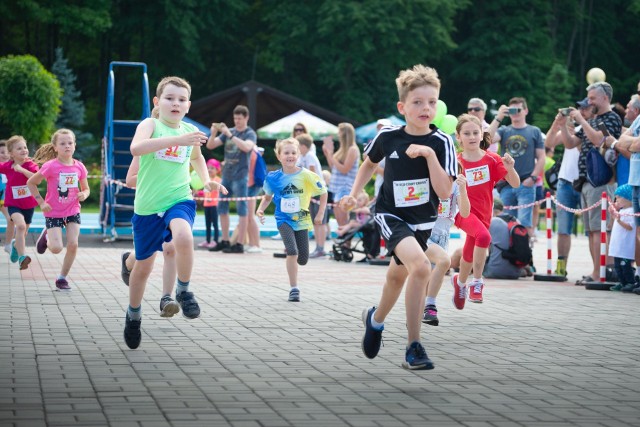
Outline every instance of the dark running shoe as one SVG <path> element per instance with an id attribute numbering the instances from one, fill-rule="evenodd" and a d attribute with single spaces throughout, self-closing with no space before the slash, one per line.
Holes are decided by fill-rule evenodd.
<path id="1" fill-rule="evenodd" d="M 160 317 L 172 317 L 180 311 L 180 306 L 170 295 L 166 295 L 161 298 L 160 305 Z"/>
<path id="2" fill-rule="evenodd" d="M 209 248 L 209 251 L 215 252 L 222 251 L 225 249 L 230 247 L 230 243 L 231 242 L 222 240 L 222 241 L 219 242 L 215 247 Z"/>
<path id="3" fill-rule="evenodd" d="M 124 282 L 126 286 L 129 286 L 129 280 L 131 272 L 127 267 L 126 265 L 126 261 L 129 256 L 132 252 L 123 252 L 121 255 L 121 278 L 123 282 Z"/>
<path id="4" fill-rule="evenodd" d="M 296 289 L 291 289 L 289 294 L 288 301 L 291 302 L 300 302 L 300 293 L 299 289 L 295 288 Z"/>
<path id="5" fill-rule="evenodd" d="M 434 368 L 433 362 L 429 359 L 425 350 L 421 343 L 415 340 L 406 350 L 405 362 L 402 363 L 403 368 L 410 370 L 429 370 Z"/>
<path id="6" fill-rule="evenodd" d="M 24 270 L 28 268 L 29 264 L 31 263 L 31 259 L 28 255 L 24 255 L 19 257 L 19 268 L 20 270 Z"/>
<path id="7" fill-rule="evenodd" d="M 427 305 L 424 310 L 424 313 L 422 321 L 423 323 L 434 326 L 438 326 L 439 325 L 439 321 L 437 315 L 437 309 L 435 305 Z"/>
<path id="8" fill-rule="evenodd" d="M 56 287 L 58 291 L 70 291 L 71 289 L 66 279 L 57 279 L 55 283 Z"/>
<path id="9" fill-rule="evenodd" d="M 37 240 L 36 245 L 37 253 L 39 254 L 43 254 L 46 252 L 47 248 L 47 229 L 45 228 L 44 227 L 40 235 Z"/>
<path id="10" fill-rule="evenodd" d="M 183 313 L 183 316 L 190 319 L 194 319 L 200 317 L 200 308 L 192 292 L 183 292 L 176 295 L 176 299 L 178 303 L 179 303 Z"/>
<path id="11" fill-rule="evenodd" d="M 379 330 L 374 328 L 371 324 L 371 320 L 376 308 L 376 307 L 365 308 L 362 314 L 362 318 L 365 328 L 365 332 L 361 344 L 362 351 L 367 358 L 372 359 L 376 357 L 380 349 L 382 341 L 382 331 L 384 330 L 384 326 Z"/>
<path id="12" fill-rule="evenodd" d="M 238 243 L 235 244 L 223 249 L 222 252 L 225 253 L 244 253 L 244 248 L 242 244 Z"/>
<path id="13" fill-rule="evenodd" d="M 127 346 L 131 349 L 135 349 L 139 347 L 141 340 L 141 320 L 131 320 L 127 312 L 126 316 L 124 332 L 124 339 Z"/>

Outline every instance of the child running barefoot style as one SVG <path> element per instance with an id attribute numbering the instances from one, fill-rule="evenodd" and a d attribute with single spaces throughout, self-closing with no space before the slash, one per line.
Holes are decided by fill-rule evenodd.
<path id="1" fill-rule="evenodd" d="M 440 201 L 438 209 L 438 217 L 433 228 L 429 239 L 426 254 L 432 264 L 433 270 L 427 286 L 423 319 L 423 323 L 435 326 L 439 325 L 437 314 L 436 299 L 442 285 L 444 277 L 451 265 L 451 259 L 448 254 L 448 248 L 451 224 L 452 226 L 457 212 L 464 218 L 468 217 L 470 210 L 470 203 L 467 194 L 466 177 L 460 173 L 453 184 L 451 197 Z"/>
<path id="2" fill-rule="evenodd" d="M 469 286 L 469 301 L 476 303 L 483 303 L 483 283 L 482 275 L 491 239 L 489 228 L 493 212 L 493 190 L 496 183 L 504 178 L 514 189 L 520 185 L 520 179 L 514 168 L 514 160 L 507 152 L 503 158 L 496 154 L 486 150 L 491 144 L 491 138 L 489 133 L 483 133 L 482 124 L 478 118 L 464 113 L 459 118 L 456 128 L 456 137 L 460 143 L 463 151 L 458 155 L 458 160 L 467 182 L 467 192 L 471 207 L 469 216 L 465 218 L 459 214 L 455 217 L 455 225 L 466 233 L 466 238 L 460 263 L 460 273 L 452 275 L 452 282 L 454 289 L 453 302 L 456 308 L 460 310 L 464 308 L 467 295 L 467 279 L 473 269 L 473 279 Z"/>
<path id="3" fill-rule="evenodd" d="M 426 254 L 428 239 L 436 221 L 439 200 L 450 197 L 457 166 L 454 146 L 450 137 L 430 123 L 435 117 L 440 87 L 440 83 L 436 70 L 417 64 L 411 69 L 401 71 L 396 81 L 399 98 L 397 105 L 398 111 L 405 116 L 406 126 L 384 128 L 365 148 L 366 159 L 360 167 L 350 194 L 339 200 L 343 208 L 352 209 L 356 203 L 356 196 L 370 179 L 380 160 L 386 159 L 383 182 L 376 205 L 375 222 L 392 258 L 388 270 L 379 305 L 364 310 L 362 317 L 365 327 L 362 349 L 366 357 L 372 359 L 376 357 L 380 348 L 385 319 L 398 299 L 406 282 L 405 300 L 408 337 L 405 360 L 402 365 L 406 369 L 433 369 L 434 365 L 420 342 L 420 330 L 426 286 L 431 274 L 431 264 Z"/>
<path id="4" fill-rule="evenodd" d="M 65 129 L 59 129 L 53 134 L 51 142 L 40 147 L 35 154 L 34 161 L 43 166 L 27 182 L 29 190 L 38 202 L 41 210 L 45 217 L 45 227 L 37 240 L 36 247 L 38 253 L 43 254 L 48 249 L 55 254 L 60 253 L 64 247 L 62 235 L 62 228 L 66 228 L 67 242 L 66 251 L 60 274 L 56 279 L 55 284 L 58 291 L 70 291 L 71 289 L 66 278 L 76 257 L 81 223 L 80 214 L 80 202 L 84 201 L 89 197 L 90 191 L 87 179 L 88 172 L 85 166 L 79 161 L 73 158 L 76 146 L 75 134 L 71 130 Z M 47 190 L 44 201 L 37 188 L 44 178 L 47 182 Z"/>
<path id="5" fill-rule="evenodd" d="M 32 259 L 26 254 L 25 243 L 25 238 L 32 220 L 34 208 L 39 204 L 31 194 L 27 186 L 27 181 L 38 169 L 38 165 L 30 159 L 26 141 L 22 136 L 16 135 L 7 140 L 7 147 L 11 160 L 0 164 L 0 173 L 7 176 L 5 203 L 15 231 L 14 238 L 11 242 L 10 259 L 12 263 L 18 262 L 20 270 L 27 269 Z"/>
<path id="6" fill-rule="evenodd" d="M 184 316 L 191 319 L 199 317 L 200 308 L 189 286 L 192 271 L 194 254 L 192 228 L 195 215 L 195 207 L 190 188 L 189 162 L 192 166 L 208 191 L 220 185 L 209 181 L 205 160 L 199 147 L 207 142 L 207 136 L 182 120 L 190 108 L 191 87 L 184 79 L 177 77 L 165 77 L 158 85 L 153 101 L 158 110 L 158 118 L 147 118 L 138 125 L 130 149 L 133 156 L 140 156 L 140 167 L 137 177 L 137 184 L 132 222 L 136 261 L 129 277 L 129 305 L 125 318 L 124 339 L 129 348 L 136 349 L 141 343 L 141 305 L 146 283 L 152 271 L 157 250 L 162 251 L 163 242 L 173 241 L 176 254 L 177 278 L 176 298 L 181 307 Z M 226 189 L 221 185 L 220 190 L 227 195 Z"/>
<path id="7" fill-rule="evenodd" d="M 265 194 L 256 212 L 263 225 L 265 221 L 264 211 L 273 200 L 275 204 L 275 219 L 286 250 L 286 265 L 290 286 L 288 302 L 300 302 L 300 291 L 298 287 L 298 265 L 306 265 L 309 258 L 309 230 L 313 227 L 309 211 L 310 199 L 315 196 L 320 196 L 319 207 L 313 222 L 317 225 L 322 224 L 328 196 L 326 187 L 318 175 L 306 169 L 296 166 L 300 153 L 298 140 L 294 138 L 287 138 L 276 143 L 276 156 L 282 165 L 282 169 L 268 173 L 263 186 Z"/>
<path id="8" fill-rule="evenodd" d="M 164 260 L 163 269 L 163 287 L 162 296 L 160 302 L 160 316 L 166 318 L 171 317 L 180 311 L 180 306 L 171 296 L 174 288 L 177 275 L 176 271 L 175 250 L 172 242 L 164 242 L 162 246 L 162 251 Z M 129 251 L 122 253 L 121 260 L 122 264 L 121 269 L 121 276 L 124 283 L 129 286 L 130 273 L 135 263 L 135 253 Z M 139 156 L 134 156 L 127 173 L 125 184 L 130 187 L 136 187 L 140 160 Z M 157 117 L 157 115 L 152 114 L 152 117 Z"/>

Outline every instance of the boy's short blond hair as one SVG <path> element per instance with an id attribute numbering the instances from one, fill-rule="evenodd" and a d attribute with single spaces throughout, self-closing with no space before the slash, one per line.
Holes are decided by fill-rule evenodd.
<path id="1" fill-rule="evenodd" d="M 310 134 L 304 133 L 295 137 L 301 145 L 302 145 L 310 149 L 313 143 L 313 139 Z"/>
<path id="2" fill-rule="evenodd" d="M 283 147 L 288 144 L 292 145 L 297 149 L 295 150 L 299 151 L 299 143 L 297 139 L 292 137 L 291 137 L 279 140 L 276 141 L 275 150 L 278 155 L 281 153 L 282 147 Z"/>
<path id="3" fill-rule="evenodd" d="M 441 86 L 437 71 L 433 68 L 419 64 L 410 69 L 406 69 L 401 71 L 396 79 L 396 83 L 400 102 L 404 102 L 409 92 L 423 86 L 431 86 L 435 88 L 439 91 Z"/>
<path id="4" fill-rule="evenodd" d="M 175 86 L 187 89 L 189 99 L 191 95 L 191 87 L 189 83 L 185 79 L 175 76 L 169 76 L 163 78 L 158 84 L 156 91 L 156 97 L 160 98 L 162 94 L 164 89 L 167 85 L 171 84 Z"/>

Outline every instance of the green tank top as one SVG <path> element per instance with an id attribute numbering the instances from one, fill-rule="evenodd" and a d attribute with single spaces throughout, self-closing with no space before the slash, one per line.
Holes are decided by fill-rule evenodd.
<path id="1" fill-rule="evenodd" d="M 138 215 L 150 215 L 164 212 L 178 203 L 192 199 L 190 187 L 190 176 L 189 172 L 190 158 L 193 147 L 189 146 L 177 146 L 140 156 L 140 166 L 137 178 L 137 185 L 134 203 L 134 212 Z M 179 128 L 172 128 L 165 125 L 157 119 L 153 119 L 156 127 L 151 138 L 179 136 L 197 130 L 191 125 L 181 121 Z"/>

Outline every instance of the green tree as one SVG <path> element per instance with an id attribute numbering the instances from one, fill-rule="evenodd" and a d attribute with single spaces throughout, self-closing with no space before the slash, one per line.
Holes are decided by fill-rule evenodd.
<path id="1" fill-rule="evenodd" d="M 533 124 L 540 127 L 544 133 L 550 127 L 559 108 L 568 107 L 574 105 L 574 101 L 572 99 L 573 87 L 569 73 L 565 66 L 558 64 L 554 64 L 544 84 L 544 95 L 545 93 L 544 103 L 540 109 Z"/>
<path id="2" fill-rule="evenodd" d="M 61 92 L 59 84 L 54 75 L 46 70 L 35 57 L 28 55 L 22 56 L 11 56 L 0 58 L 0 132 L 5 135 L 21 134 L 30 142 L 42 143 L 48 140 L 56 120 L 61 102 Z"/>
<path id="3" fill-rule="evenodd" d="M 61 128 L 66 128 L 77 129 L 84 125 L 84 118 L 85 110 L 83 101 L 80 98 L 81 92 L 75 86 L 76 77 L 68 65 L 68 60 L 64 58 L 63 49 L 58 47 L 55 52 L 56 59 L 52 67 L 52 71 L 59 83 L 62 91 L 61 108 L 56 123 L 56 127 Z"/>

